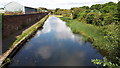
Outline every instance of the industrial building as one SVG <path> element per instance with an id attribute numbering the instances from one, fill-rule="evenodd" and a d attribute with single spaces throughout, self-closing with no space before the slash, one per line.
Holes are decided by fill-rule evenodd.
<path id="1" fill-rule="evenodd" d="M 35 8 L 25 6 L 13 1 L 14 2 L 7 3 L 9 4 L 4 5 L 4 10 L 7 12 L 21 12 L 26 13 L 37 12 L 37 9 Z"/>

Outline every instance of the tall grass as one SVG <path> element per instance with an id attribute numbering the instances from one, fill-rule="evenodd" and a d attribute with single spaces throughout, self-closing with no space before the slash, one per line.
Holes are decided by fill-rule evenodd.
<path id="1" fill-rule="evenodd" d="M 82 35 L 84 40 L 92 42 L 94 47 L 97 48 L 104 57 L 103 60 L 102 62 L 102 60 L 99 62 L 98 63 L 99 59 L 92 59 L 92 63 L 93 62 L 96 64 L 100 63 L 106 66 L 116 66 L 120 65 L 120 59 L 119 57 L 120 55 L 119 56 L 120 52 L 119 40 L 120 42 L 119 38 L 120 36 L 119 32 L 120 24 L 111 24 L 104 26 L 97 26 L 90 24 L 83 23 L 79 21 L 75 20 L 77 19 L 72 19 L 72 20 L 69 18 L 64 17 L 60 19 L 64 20 L 62 21 L 66 21 L 66 25 L 68 25 L 74 33 L 76 33 Z M 104 58 L 107 58 L 107 60 L 105 59 Z"/>
<path id="2" fill-rule="evenodd" d="M 63 17 L 62 19 L 61 17 L 62 20 L 67 22 L 66 25 L 68 25 L 71 29 L 73 33 L 76 33 L 82 35 L 84 40 L 92 42 L 94 46 L 101 49 L 105 49 L 106 50 L 105 48 L 107 47 L 103 45 L 109 45 L 108 41 L 106 41 L 108 40 L 104 38 L 104 35 L 99 28 L 95 26 L 90 24 L 86 24 L 78 21 L 76 20 L 72 20 L 68 18 Z"/>

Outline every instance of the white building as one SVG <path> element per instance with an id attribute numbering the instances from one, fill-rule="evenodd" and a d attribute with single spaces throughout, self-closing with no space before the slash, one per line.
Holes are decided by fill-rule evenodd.
<path id="1" fill-rule="evenodd" d="M 13 12 L 19 12 L 28 13 L 33 12 L 37 12 L 37 9 L 25 6 L 22 5 L 18 3 L 13 1 L 14 2 L 7 3 L 9 4 L 4 5 L 4 11 Z"/>

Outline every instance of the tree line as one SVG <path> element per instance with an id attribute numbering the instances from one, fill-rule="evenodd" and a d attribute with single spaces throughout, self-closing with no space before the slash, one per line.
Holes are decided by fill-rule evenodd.
<path id="1" fill-rule="evenodd" d="M 117 63 L 115 64 L 120 65 L 120 0 L 118 3 L 110 2 L 103 4 L 97 4 L 90 6 L 92 7 L 84 6 L 80 7 L 76 7 L 69 9 L 61 9 L 59 8 L 55 9 L 54 14 L 59 15 L 61 15 L 67 18 L 63 20 L 66 20 L 66 22 L 69 22 L 69 20 L 76 20 L 83 23 L 88 24 L 90 24 L 94 26 L 95 27 L 99 28 L 100 31 L 102 31 L 100 32 L 104 34 L 104 38 L 102 38 L 107 40 L 107 43 L 101 45 L 103 46 L 99 49 L 102 49 L 110 53 L 109 54 L 107 57 L 107 60 L 108 58 L 111 62 L 112 60 L 112 63 Z M 107 62 L 105 63 L 107 64 L 112 65 L 111 63 Z M 94 44 L 98 46 L 100 45 L 98 44 Z"/>

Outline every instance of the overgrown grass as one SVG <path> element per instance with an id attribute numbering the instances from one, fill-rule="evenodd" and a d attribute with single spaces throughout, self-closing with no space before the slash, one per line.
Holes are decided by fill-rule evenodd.
<path id="1" fill-rule="evenodd" d="M 105 49 L 106 50 L 105 48 L 107 47 L 104 45 L 109 45 L 108 41 L 106 41 L 108 40 L 104 38 L 104 35 L 99 28 L 95 26 L 90 24 L 86 24 L 78 21 L 76 20 L 71 20 L 70 18 L 62 17 L 64 18 L 60 18 L 68 23 L 65 23 L 71 28 L 72 32 L 77 33 L 85 37 L 82 38 L 87 41 L 89 41 L 93 43 L 95 47 L 97 47 L 101 49 Z"/>
<path id="2" fill-rule="evenodd" d="M 48 15 L 42 19 L 38 22 L 26 30 L 17 38 L 11 47 L 12 48 L 13 47 L 22 40 L 29 37 L 31 35 L 40 27 L 41 27 L 46 20 L 49 16 Z"/>
<path id="3" fill-rule="evenodd" d="M 105 66 L 111 66 L 112 65 L 113 67 L 115 62 L 116 66 L 120 64 L 119 53 L 120 55 L 120 48 L 119 43 L 120 39 L 119 41 L 120 33 L 119 35 L 120 29 L 119 31 L 120 25 L 120 24 L 111 24 L 104 26 L 97 26 L 90 24 L 83 23 L 79 21 L 75 20 L 77 19 L 72 19 L 72 20 L 69 18 L 64 17 L 60 19 L 64 20 L 62 21 L 66 21 L 66 25 L 68 25 L 71 29 L 73 33 L 76 33 L 82 35 L 84 40 L 92 42 L 94 47 L 98 49 L 103 55 L 103 56 L 108 57 L 106 58 L 110 61 L 102 63 L 104 64 L 113 62 L 111 63 L 113 64 L 109 65 L 109 64 Z M 104 59 L 103 61 L 105 61 Z"/>
<path id="4" fill-rule="evenodd" d="M 58 18 L 64 17 L 62 15 L 53 15 L 55 16 L 56 17 L 60 17 Z M 50 17 L 53 16 L 52 14 L 51 16 L 50 14 Z"/>
<path id="5" fill-rule="evenodd" d="M 54 15 L 57 17 L 64 17 L 61 15 Z"/>

